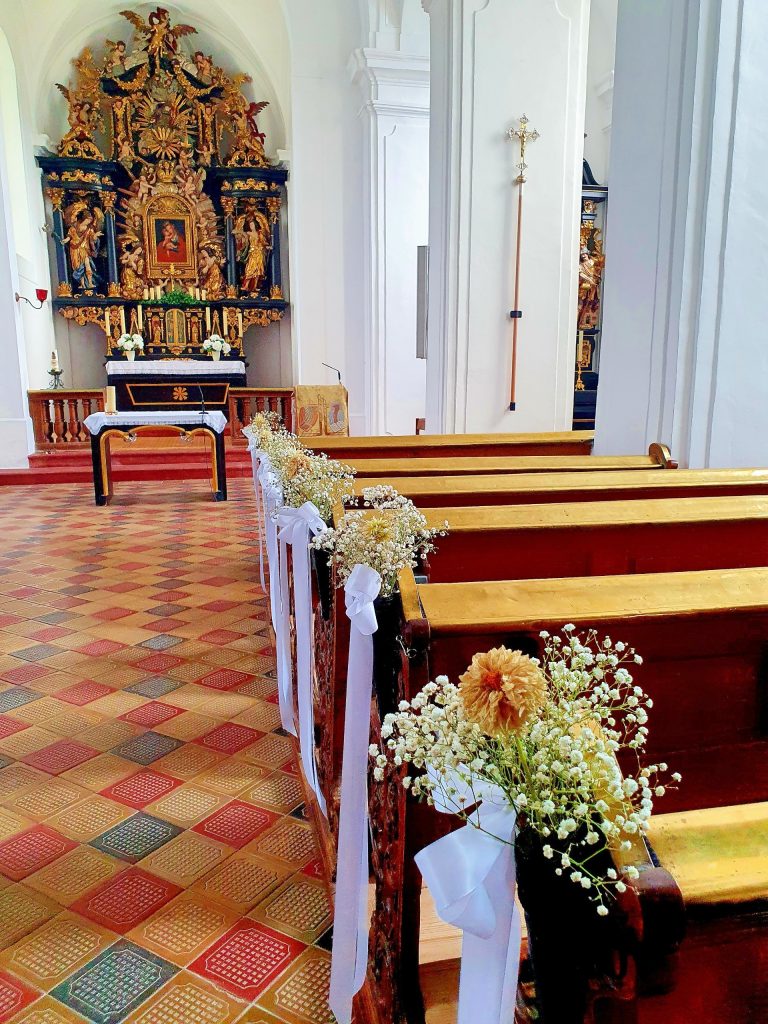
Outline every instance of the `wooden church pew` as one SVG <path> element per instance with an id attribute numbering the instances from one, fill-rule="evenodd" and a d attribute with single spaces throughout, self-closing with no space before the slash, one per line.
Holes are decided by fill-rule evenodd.
<path id="1" fill-rule="evenodd" d="M 402 458 L 379 458 L 355 457 L 344 460 L 363 478 L 381 477 L 390 478 L 418 475 L 423 476 L 452 476 L 468 474 L 476 475 L 480 474 L 491 475 L 514 473 L 568 472 L 614 470 L 648 470 L 664 468 L 677 468 L 674 462 L 663 463 L 651 456 L 622 456 L 618 457 L 585 455 L 497 456 L 414 457 L 410 455 Z"/>
<path id="2" fill-rule="evenodd" d="M 304 438 L 306 444 L 337 459 L 417 457 L 494 456 L 590 455 L 595 434 L 585 431 L 562 432 L 502 434 L 451 434 L 395 435 L 356 437 L 340 437 Z"/>
<path id="3" fill-rule="evenodd" d="M 657 468 L 645 472 L 621 471 L 541 473 L 525 473 L 498 475 L 421 476 L 386 478 L 356 478 L 355 493 L 359 497 L 365 488 L 387 483 L 412 500 L 420 508 L 452 506 L 537 504 L 582 501 L 598 501 L 658 498 L 715 497 L 733 495 L 768 495 L 768 469 L 675 470 L 674 474 Z"/>
<path id="4" fill-rule="evenodd" d="M 649 757 L 664 760 L 683 774 L 682 788 L 665 796 L 662 808 L 667 812 L 768 801 L 768 748 L 765 664 L 768 647 L 768 569 L 752 568 L 713 572 L 690 572 L 598 578 L 418 585 L 408 573 L 401 574 L 403 619 L 399 626 L 402 653 L 393 701 L 411 695 L 442 671 L 455 679 L 469 664 L 473 654 L 499 644 L 538 650 L 540 629 L 559 630 L 565 621 L 591 626 L 636 646 L 645 659 L 636 679 L 655 698 Z M 406 802 L 404 793 L 394 787 L 372 786 L 373 834 L 383 837 L 372 852 L 378 894 L 372 927 L 379 996 L 385 1001 L 405 1000 L 410 1021 L 421 1020 L 417 994 L 419 879 L 412 858 L 415 851 L 450 825 L 428 808 Z M 674 992 L 665 995 L 669 1021 L 684 1021 L 691 1008 L 677 1005 Z M 402 929 L 395 923 L 400 906 L 404 910 Z M 737 823 L 733 825 L 734 842 L 738 845 Z M 754 941 L 765 942 L 764 931 Z"/>

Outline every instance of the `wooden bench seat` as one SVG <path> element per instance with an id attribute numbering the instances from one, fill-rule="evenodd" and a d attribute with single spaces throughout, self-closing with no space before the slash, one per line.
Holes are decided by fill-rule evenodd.
<path id="1" fill-rule="evenodd" d="M 305 438 L 305 443 L 338 459 L 412 457 L 493 456 L 590 455 L 595 435 L 587 430 L 545 433 L 388 435 L 382 436 Z"/>
<path id="2" fill-rule="evenodd" d="M 663 465 L 657 459 L 650 456 L 623 456 L 619 457 L 586 455 L 494 456 L 416 457 L 410 455 L 406 457 L 381 458 L 355 457 L 344 459 L 361 477 L 368 478 L 378 477 L 389 478 L 412 476 L 417 472 L 419 476 L 491 475 L 513 473 L 572 472 L 615 470 L 633 471 L 676 467 L 675 463 Z"/>
<path id="3" fill-rule="evenodd" d="M 655 700 L 648 756 L 666 761 L 683 775 L 683 785 L 665 797 L 661 808 L 670 813 L 768 800 L 768 760 L 766 656 L 768 649 L 768 569 L 750 568 L 719 571 L 470 583 L 417 584 L 410 573 L 401 574 L 402 620 L 398 634 L 402 641 L 399 684 L 393 700 L 409 697 L 441 672 L 454 679 L 468 666 L 473 654 L 501 643 L 533 651 L 540 650 L 539 630 L 560 630 L 564 622 L 593 627 L 636 646 L 645 661 L 636 678 Z M 406 987 L 416 984 L 419 880 L 412 854 L 449 826 L 429 808 L 411 803 L 393 786 L 372 788 L 373 833 L 386 837 L 383 849 L 374 848 L 373 861 L 378 894 L 373 928 L 376 963 L 392 963 L 392 974 Z M 402 927 L 393 919 L 393 906 L 403 906 Z M 382 708 L 374 713 L 374 736 L 380 722 Z M 409 1010 L 411 1020 L 419 1020 L 419 1007 Z"/>
<path id="4" fill-rule="evenodd" d="M 382 478 L 356 478 L 355 494 L 359 496 L 366 487 L 384 484 L 391 485 L 421 508 L 452 506 L 539 504 L 560 502 L 741 495 L 768 495 L 768 469 L 720 470 L 677 470 L 673 473 L 659 469 L 652 469 L 645 472 L 621 471 L 542 473 L 525 473 L 498 475 L 423 476 Z"/>

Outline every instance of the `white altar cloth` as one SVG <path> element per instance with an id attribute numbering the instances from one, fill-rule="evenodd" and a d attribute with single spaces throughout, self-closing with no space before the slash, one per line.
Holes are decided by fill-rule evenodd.
<path id="1" fill-rule="evenodd" d="M 93 413 L 84 420 L 84 425 L 91 434 L 96 434 L 105 427 L 128 427 L 162 425 L 196 426 L 204 425 L 209 427 L 217 433 L 222 433 L 228 421 L 221 411 L 205 412 L 181 411 L 126 411 L 109 414 L 102 412 Z"/>
<path id="2" fill-rule="evenodd" d="M 173 360 L 169 359 L 155 360 L 127 360 L 107 360 L 106 367 L 108 376 L 139 376 L 143 375 L 164 376 L 192 376 L 196 377 L 210 375 L 244 375 L 246 371 L 244 362 L 239 360 Z"/>

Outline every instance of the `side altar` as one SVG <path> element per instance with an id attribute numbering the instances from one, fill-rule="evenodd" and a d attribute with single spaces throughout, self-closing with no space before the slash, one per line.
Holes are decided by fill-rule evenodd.
<path id="1" fill-rule="evenodd" d="M 48 205 L 57 281 L 53 305 L 59 314 L 78 325 L 95 324 L 103 330 L 110 379 L 121 356 L 117 343 L 124 334 L 140 335 L 145 345 L 136 355 L 129 378 L 119 373 L 123 408 L 130 385 L 141 385 L 145 394 L 151 385 L 173 405 L 189 384 L 246 384 L 242 337 L 252 327 L 265 327 L 281 319 L 288 304 L 283 293 L 279 226 L 288 171 L 268 160 L 256 118 L 267 103 L 248 100 L 242 89 L 251 81 L 246 74 L 229 75 L 206 54 L 188 44 L 196 30 L 190 25 L 172 25 L 168 11 L 159 7 L 146 18 L 130 11 L 121 12 L 133 29 L 133 40 L 106 41 L 103 55 L 97 59 L 88 47 L 72 62 L 77 76 L 72 86 L 57 85 L 68 104 L 69 128 L 55 151 L 37 155 Z M 202 366 L 212 363 L 202 343 L 215 336 L 226 341 L 215 382 Z M 160 368 L 161 360 L 175 361 L 176 379 L 170 365 Z M 210 404 L 224 409 L 225 397 Z"/>

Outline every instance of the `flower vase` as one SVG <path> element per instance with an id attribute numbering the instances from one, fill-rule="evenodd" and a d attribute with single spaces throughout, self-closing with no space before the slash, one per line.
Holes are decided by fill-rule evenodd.
<path id="1" fill-rule="evenodd" d="M 567 867 L 560 876 L 555 874 L 566 846 L 551 835 L 545 840 L 535 829 L 523 825 L 516 834 L 515 842 L 518 894 L 526 916 L 530 960 L 535 988 L 535 999 L 538 1024 L 582 1024 L 589 1017 L 591 1000 L 602 997 L 621 998 L 622 989 L 633 986 L 632 959 L 638 948 L 639 936 L 632 925 L 641 914 L 636 894 L 629 887 L 619 903 L 612 895 L 605 896 L 608 916 L 599 916 L 590 892 L 571 880 Z M 613 864 L 609 851 L 605 848 L 590 858 L 590 867 L 595 875 L 604 877 Z M 554 856 L 546 859 L 542 850 L 546 842 L 553 848 Z M 570 840 L 583 838 L 587 832 L 583 826 Z M 592 847 L 582 846 L 586 856 Z"/>
<path id="2" fill-rule="evenodd" d="M 129 350 L 124 353 L 126 354 L 125 355 L 127 360 L 131 361 L 135 360 L 135 356 L 136 354 L 135 350 Z"/>
<path id="3" fill-rule="evenodd" d="M 211 356 L 214 361 L 219 361 L 221 357 L 221 351 L 219 350 L 212 350 L 211 352 Z"/>

